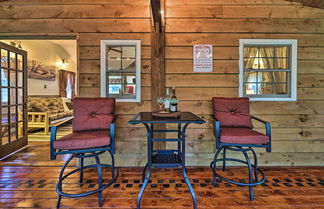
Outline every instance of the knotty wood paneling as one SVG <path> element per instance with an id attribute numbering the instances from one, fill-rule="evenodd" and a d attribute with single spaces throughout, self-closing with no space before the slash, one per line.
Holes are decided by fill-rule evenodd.
<path id="1" fill-rule="evenodd" d="M 262 150 L 257 150 L 261 165 L 322 165 L 324 152 L 324 53 L 324 10 L 305 6 L 298 3 L 281 0 L 165 0 L 165 15 L 166 19 L 165 52 L 166 87 L 175 86 L 180 101 L 179 110 L 194 112 L 206 120 L 208 124 L 200 125 L 189 125 L 188 130 L 187 145 L 189 165 L 208 165 L 213 156 L 215 143 L 213 133 L 211 98 L 215 96 L 230 97 L 238 97 L 239 39 L 296 39 L 298 43 L 298 59 L 297 94 L 298 102 L 251 102 L 251 112 L 256 115 L 271 122 L 273 133 L 273 153 L 266 153 Z M 96 97 L 100 95 L 100 39 L 140 39 L 142 43 L 142 103 L 118 103 L 116 110 L 118 115 L 117 124 L 117 163 L 124 166 L 143 165 L 146 158 L 146 129 L 140 125 L 131 125 L 127 123 L 138 111 L 151 111 L 151 37 L 149 1 L 145 0 L 23 0 L 0 1 L 0 36 L 61 36 L 73 35 L 78 37 L 79 63 L 79 96 Z M 192 46 L 195 44 L 213 44 L 214 71 L 210 73 L 193 73 Z M 262 131 L 262 124 L 255 123 L 256 129 Z M 168 147 L 174 146 L 168 143 Z"/>
<path id="2" fill-rule="evenodd" d="M 292 102 L 251 102 L 251 113 L 271 122 L 273 133 L 273 153 L 267 153 L 263 150 L 259 150 L 261 163 L 267 165 L 304 165 L 311 162 L 319 165 L 323 163 L 323 159 L 318 155 L 324 155 L 324 133 L 322 129 L 324 125 L 324 58 L 323 54 L 324 40 L 323 30 L 324 18 L 324 9 L 307 7 L 300 4 L 277 0 L 265 0 L 261 1 L 245 0 L 240 1 L 208 0 L 192 0 L 184 2 L 179 0 L 167 0 L 166 21 L 166 83 L 168 87 L 177 86 L 177 94 L 180 99 L 179 109 L 183 111 L 191 111 L 197 113 L 208 122 L 203 125 L 189 125 L 188 130 L 188 141 L 187 150 L 198 159 L 191 158 L 189 162 L 204 164 L 204 160 L 211 160 L 213 156 L 215 140 L 213 130 L 212 109 L 211 98 L 215 96 L 232 97 L 238 97 L 239 49 L 239 39 L 298 39 L 298 68 L 297 83 L 298 101 Z M 193 48 L 194 44 L 213 44 L 213 73 L 193 73 Z M 256 130 L 263 131 L 263 126 L 259 123 L 254 123 Z M 174 146 L 168 143 L 169 147 Z"/>
<path id="3" fill-rule="evenodd" d="M 129 166 L 133 166 L 136 159 L 132 156 L 137 153 L 122 147 L 127 145 L 133 139 L 140 141 L 145 138 L 145 133 L 141 126 L 132 126 L 127 124 L 127 121 L 140 111 L 151 111 L 151 41 L 150 14 L 149 1 L 143 0 L 113 0 L 109 1 L 103 0 L 50 0 L 46 1 L 38 0 L 10 0 L 0 2 L 0 36 L 20 36 L 23 38 L 26 34 L 30 37 L 36 36 L 38 37 L 55 35 L 56 37 L 73 35 L 78 37 L 78 69 L 79 96 L 84 97 L 100 97 L 100 41 L 104 39 L 140 39 L 142 44 L 141 53 L 141 61 L 142 67 L 141 86 L 142 102 L 136 103 L 116 103 L 116 115 L 122 119 L 117 121 L 117 142 L 122 142 L 122 144 L 117 144 L 119 155 L 126 152 L 135 160 L 129 161 Z M 125 159 L 128 155 L 120 158 Z"/>

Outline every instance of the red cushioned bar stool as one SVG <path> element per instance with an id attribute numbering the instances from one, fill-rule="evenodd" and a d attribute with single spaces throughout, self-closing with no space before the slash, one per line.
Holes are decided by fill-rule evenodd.
<path id="1" fill-rule="evenodd" d="M 253 187 L 264 183 L 265 177 L 263 171 L 258 168 L 257 156 L 253 148 L 257 147 L 260 148 L 265 148 L 267 152 L 271 152 L 271 132 L 270 123 L 250 115 L 249 100 L 248 98 L 222 98 L 214 97 L 212 100 L 216 142 L 216 152 L 213 160 L 210 165 L 213 172 L 213 185 L 216 185 L 217 177 L 225 181 L 236 185 L 249 187 L 249 194 L 250 200 L 254 200 Z M 234 181 L 218 174 L 216 170 L 216 163 L 222 160 L 222 170 L 225 171 L 226 165 L 226 161 L 232 161 L 245 164 L 248 166 L 249 180 L 246 184 L 245 181 Z M 265 134 L 253 130 L 252 119 L 262 123 L 265 125 Z M 226 151 L 229 150 L 243 153 L 245 160 L 226 157 Z M 252 164 L 249 158 L 248 152 L 252 152 L 254 163 Z M 219 155 L 223 150 L 223 157 L 218 159 Z M 261 175 L 261 179 L 257 178 L 259 173 Z"/>
<path id="2" fill-rule="evenodd" d="M 59 208 L 62 196 L 72 198 L 85 196 L 98 193 L 99 206 L 103 206 L 102 195 L 102 191 L 107 188 L 115 182 L 118 176 L 118 171 L 114 166 L 115 140 L 115 125 L 114 123 L 115 117 L 114 113 L 115 109 L 115 98 L 77 98 L 73 100 L 74 117 L 72 124 L 73 132 L 57 140 L 56 139 L 57 127 L 52 127 L 51 130 L 50 146 L 51 154 L 51 160 L 55 160 L 57 155 L 66 154 L 70 154 L 70 156 L 63 166 L 59 175 L 59 179 L 55 189 L 59 195 L 56 207 Z M 86 192 L 75 194 L 70 194 L 63 192 L 62 184 L 64 179 L 77 172 L 80 172 L 79 182 L 82 183 L 84 170 L 90 168 L 96 168 L 98 176 L 98 188 Z M 74 157 L 78 159 L 80 167 L 64 175 L 64 170 Z M 112 177 L 108 183 L 103 184 L 102 173 L 102 167 L 110 168 Z M 100 161 L 99 156 L 105 152 L 109 152 L 111 159 L 111 164 L 101 164 Z M 84 159 L 94 157 L 96 164 L 84 166 Z"/>

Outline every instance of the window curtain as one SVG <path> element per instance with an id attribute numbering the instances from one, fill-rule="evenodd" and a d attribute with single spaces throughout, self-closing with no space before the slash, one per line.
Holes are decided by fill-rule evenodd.
<path id="1" fill-rule="evenodd" d="M 75 77 L 75 72 L 69 72 L 70 77 L 70 81 L 72 92 L 72 99 L 75 98 L 76 94 L 75 87 L 75 79 L 76 75 Z"/>
<path id="2" fill-rule="evenodd" d="M 64 97 L 68 96 L 66 94 L 67 83 L 68 83 L 69 72 L 64 70 L 60 70 L 59 73 L 59 91 L 60 97 Z"/>
<path id="3" fill-rule="evenodd" d="M 258 57 L 258 48 L 256 47 L 248 47 L 244 48 L 244 55 L 246 55 L 244 67 L 244 69 L 253 69 L 253 64 L 257 61 Z M 255 72 L 245 72 L 244 79 L 244 83 L 248 82 L 250 75 L 254 73 Z"/>
<path id="4" fill-rule="evenodd" d="M 274 50 L 277 50 L 279 48 L 267 47 L 261 47 L 260 50 L 260 57 L 262 58 L 263 66 L 262 68 L 270 71 L 264 73 L 264 77 L 262 80 L 265 82 L 271 82 L 271 93 L 274 94 L 286 93 L 286 89 L 285 85 L 282 85 L 278 82 L 285 82 L 285 81 L 284 77 L 285 73 L 276 71 L 271 72 L 270 70 L 273 69 L 277 69 L 278 66 L 284 66 L 283 59 L 276 59 L 276 66 L 274 66 L 274 60 L 270 58 L 275 57 Z M 283 55 L 276 54 L 276 57 L 280 57 Z M 283 51 L 280 53 L 284 53 Z"/>

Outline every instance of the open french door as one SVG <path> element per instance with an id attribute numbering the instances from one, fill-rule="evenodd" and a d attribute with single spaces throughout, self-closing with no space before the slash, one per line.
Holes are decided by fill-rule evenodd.
<path id="1" fill-rule="evenodd" d="M 0 117 L 1 115 L 0 126 L 0 134 L 1 138 L 0 145 L 0 159 L 18 150 L 27 145 L 28 142 L 27 137 L 27 110 L 26 112 L 27 104 L 27 52 L 4 43 L 0 42 L 0 48 L 1 60 L 0 64 L 1 72 L 0 79 L 1 77 L 1 89 L 0 94 L 1 102 Z"/>

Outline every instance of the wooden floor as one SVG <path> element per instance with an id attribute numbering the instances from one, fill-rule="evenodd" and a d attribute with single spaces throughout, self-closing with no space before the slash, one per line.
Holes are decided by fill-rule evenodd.
<path id="1" fill-rule="evenodd" d="M 324 208 L 324 167 L 270 167 L 264 168 L 267 178 L 267 182 L 255 188 L 255 201 L 249 201 L 247 188 L 220 182 L 215 187 L 211 186 L 210 181 L 212 176 L 210 170 L 205 167 L 188 168 L 188 174 L 198 198 L 198 208 L 227 208 L 235 208 L 239 209 L 252 208 L 268 209 L 287 208 L 315 209 Z M 54 161 L 49 161 L 49 142 L 31 142 L 28 148 L 0 162 L 0 208 L 55 208 L 57 195 L 55 191 L 55 185 L 60 168 L 66 157 L 62 157 Z M 162 170 L 153 170 L 151 181 L 143 197 L 142 208 L 192 208 L 192 200 L 185 184 L 182 180 L 180 169 L 166 169 Z M 116 183 L 104 191 L 104 208 L 135 208 L 135 201 L 141 185 L 141 168 L 119 168 L 120 175 Z M 95 170 L 89 170 L 85 176 L 85 183 L 81 185 L 77 183 L 77 175 L 71 177 L 64 187 L 67 191 L 73 192 L 89 190 L 96 187 Z M 62 198 L 62 208 L 98 208 L 97 195 L 93 195 L 84 198 L 74 199 Z M 246 179 L 246 169 L 238 168 L 229 168 L 228 177 L 239 179 Z M 110 179 L 108 170 L 105 174 L 105 182 Z M 74 168 L 69 166 L 69 170 Z"/>

